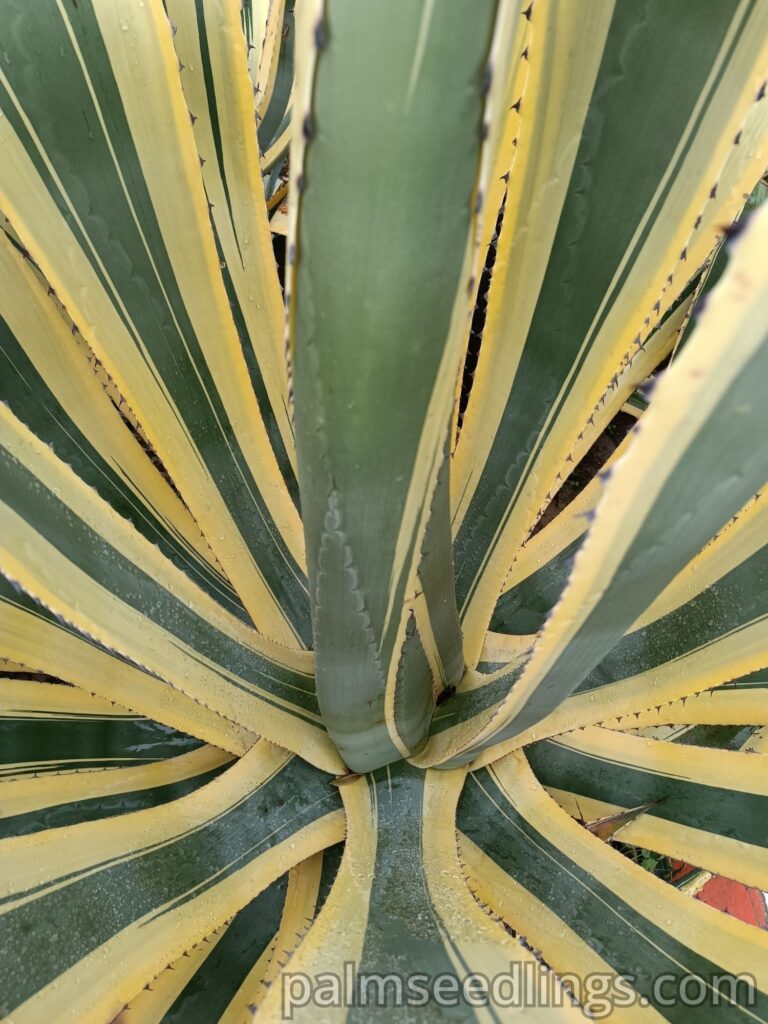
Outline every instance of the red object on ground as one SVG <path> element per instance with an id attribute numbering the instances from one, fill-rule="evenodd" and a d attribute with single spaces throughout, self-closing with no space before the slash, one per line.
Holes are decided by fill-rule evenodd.
<path id="1" fill-rule="evenodd" d="M 759 889 L 750 887 L 722 876 L 714 876 L 702 886 L 695 898 L 714 908 L 727 913 L 747 923 L 768 930 L 768 913 L 767 896 Z M 683 880 L 688 874 L 695 872 L 695 868 L 682 862 L 675 862 L 674 866 L 673 881 Z"/>
<path id="2" fill-rule="evenodd" d="M 715 908 L 725 912 L 747 923 L 763 928 L 768 928 L 768 914 L 765 894 L 760 890 L 720 876 L 713 876 L 702 888 L 695 898 Z"/>

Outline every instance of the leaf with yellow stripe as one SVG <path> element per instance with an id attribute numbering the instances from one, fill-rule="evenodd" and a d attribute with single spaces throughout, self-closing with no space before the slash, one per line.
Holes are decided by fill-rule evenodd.
<path id="1" fill-rule="evenodd" d="M 5 0 L 3 17 L 14 20 L 15 31 L 8 35 L 0 87 L 3 168 L 0 177 L 0 205 L 84 336 L 127 400 L 259 629 L 284 645 L 307 646 L 311 636 L 300 523 L 277 466 L 256 400 L 220 270 L 191 123 L 183 96 L 167 16 L 156 2 L 119 8 L 107 0 L 87 0 L 76 6 L 50 0 L 32 6 Z M 24 75 L 32 51 L 40 74 Z"/>
<path id="2" fill-rule="evenodd" d="M 524 671 L 499 672 L 492 706 L 459 727 L 438 733 L 420 760 L 430 764 L 514 738 L 517 746 L 535 737 L 531 730 L 578 688 L 593 699 L 595 687 L 667 665 L 672 675 L 690 688 L 668 692 L 667 700 L 741 675 L 763 665 L 766 622 L 760 610 L 761 590 L 755 589 L 753 573 L 762 573 L 759 551 L 690 602 L 632 633 L 633 624 L 655 602 L 701 548 L 734 517 L 768 477 L 766 406 L 760 397 L 768 360 L 765 334 L 768 281 L 759 256 L 768 234 L 766 209 L 756 212 L 751 227 L 734 246 L 732 262 L 699 321 L 696 336 L 665 375 L 635 432 L 640 433 L 613 469 L 585 543 L 580 548 L 568 586 L 542 632 Z M 703 671 L 717 673 L 716 640 L 724 658 L 730 649 L 730 674 L 692 682 L 679 656 L 687 654 L 703 663 Z M 545 735 L 585 723 L 574 720 L 555 729 L 549 721 Z M 720 605 L 718 587 L 731 593 L 730 604 Z M 741 549 L 724 544 L 725 560 Z M 621 712 L 608 706 L 606 718 Z"/>
<path id="3" fill-rule="evenodd" d="M 338 866 L 339 845 L 327 848 L 297 865 L 262 892 L 231 919 L 177 959 L 133 997 L 116 1019 L 116 1024 L 174 1024 L 189 1021 L 215 1021 L 221 1024 L 249 1024 L 286 960 L 286 946 L 293 947 L 300 939 L 327 895 L 327 887 Z"/>
<path id="4" fill-rule="evenodd" d="M 487 976 L 510 971 L 510 963 L 531 974 L 535 983 L 526 994 L 526 1020 L 576 1021 L 580 1015 L 559 990 L 537 974 L 535 958 L 474 902 L 461 878 L 453 823 L 464 771 L 422 773 L 401 761 L 342 787 L 348 822 L 348 833 L 340 869 L 328 899 L 308 935 L 290 962 L 290 976 L 267 995 L 258 1012 L 265 1021 L 279 1021 L 289 1012 L 296 1021 L 316 1020 L 322 1004 L 302 1003 L 302 978 L 327 990 L 329 999 L 322 1021 L 355 1021 L 407 1019 L 409 990 L 424 1020 L 442 1020 L 447 1005 L 440 1002 L 441 993 L 427 988 L 438 978 L 444 978 L 442 997 L 449 997 L 452 978 L 454 1002 L 446 1004 L 464 1020 L 499 1021 L 497 1009 L 461 992 L 462 978 L 480 969 Z M 333 980 L 348 993 L 341 1005 L 332 1001 Z M 397 979 L 388 994 L 379 987 L 393 984 L 386 979 Z"/>
<path id="5" fill-rule="evenodd" d="M 0 295 L 0 397 L 22 421 L 103 498 L 188 575 L 230 611 L 247 621 L 248 617 L 185 506 L 152 463 L 106 393 L 93 368 L 85 344 L 66 322 L 65 313 L 46 292 L 45 282 L 7 237 L 0 231 L 0 273 L 5 284 Z"/>
<path id="6" fill-rule="evenodd" d="M 214 779 L 233 759 L 232 755 L 73 687 L 20 679 L 5 683 L 0 692 L 0 732 L 2 736 L 0 768 L 0 837 L 24 835 L 138 810 L 174 800 Z"/>
<path id="7" fill-rule="evenodd" d="M 695 12 L 683 2 L 639 5 L 631 0 L 583 5 L 544 0 L 531 9 L 530 71 L 520 102 L 521 125 L 490 289 L 480 357 L 456 453 L 453 479 L 456 582 L 469 665 L 476 664 L 491 613 L 513 556 L 568 464 L 575 443 L 613 380 L 709 254 L 723 228 L 736 216 L 766 161 L 766 107 L 759 92 L 765 73 L 768 11 L 748 0 L 699 4 Z"/>
<path id="8" fill-rule="evenodd" d="M 694 695 L 615 719 L 606 720 L 602 724 L 607 728 L 620 730 L 668 725 L 743 725 L 748 723 L 768 726 L 768 670 L 758 670 L 749 675 Z"/>
<path id="9" fill-rule="evenodd" d="M 254 129 L 256 111 L 237 4 L 224 0 L 205 0 L 202 4 L 170 0 L 166 10 L 175 29 L 173 43 L 184 69 L 181 76 L 185 99 L 192 116 L 195 144 L 203 162 L 202 175 L 223 276 L 251 382 L 272 448 L 291 496 L 297 501 L 298 491 L 295 475 L 295 449 L 287 402 L 287 383 L 283 338 L 284 310 L 268 222 L 258 142 Z"/>
<path id="10" fill-rule="evenodd" d="M 422 669 L 399 691 L 396 680 L 416 592 L 424 536 L 441 465 L 479 241 L 478 223 L 493 154 L 482 139 L 501 116 L 502 74 L 487 88 L 487 67 L 503 66 L 514 36 L 517 4 L 483 1 L 460 35 L 454 30 L 461 5 L 452 1 L 434 6 L 400 2 L 373 11 L 353 3 L 305 4 L 297 41 L 299 60 L 292 155 L 294 227 L 289 242 L 292 356 L 295 364 L 296 424 L 302 511 L 308 555 L 319 700 L 331 734 L 350 768 L 364 771 L 408 754 L 424 742 L 433 704 L 426 654 L 413 653 Z M 377 182 L 383 174 L 401 201 L 398 207 L 376 201 Z M 439 173 L 440 192 L 423 186 Z M 437 499 L 447 504 L 447 486 Z"/>
<path id="11" fill-rule="evenodd" d="M 527 1020 L 768 1021 L 766 933 L 690 898 L 713 872 L 766 888 L 766 771 L 768 380 L 768 210 L 739 214 L 766 162 L 768 13 L 756 0 L 534 0 L 390 0 L 244 0 L 0 0 L 0 817 L 0 1016 L 10 1024 L 310 1021 L 314 1024 Z M 660 881 L 658 859 L 701 865 L 678 887 Z"/>
<path id="12" fill-rule="evenodd" d="M 603 489 L 601 476 L 594 476 L 578 495 L 544 527 L 531 535 L 519 549 L 510 568 L 495 607 L 488 634 L 517 635 L 536 633 L 544 624 L 548 614 L 558 601 L 567 583 L 576 553 L 583 541 Z M 603 474 L 626 452 L 632 441 L 631 433 L 621 443 L 602 467 Z"/>
<path id="13" fill-rule="evenodd" d="M 296 945 L 312 919 L 321 890 L 324 868 L 335 847 L 314 855 L 296 866 L 266 889 L 225 924 L 172 964 L 130 1001 L 117 1019 L 117 1024 L 167 1024 L 185 1021 L 216 1021 L 220 1024 L 248 1024 L 286 960 L 286 950 Z"/>
<path id="14" fill-rule="evenodd" d="M 257 739 L 254 734 L 151 673 L 142 669 L 100 644 L 92 637 L 78 631 L 0 575 L 0 653 L 13 655 L 9 670 L 24 678 L 33 672 L 64 680 L 108 701 L 118 703 L 134 712 L 175 729 L 187 732 L 225 750 L 242 756 Z"/>
<path id="15" fill-rule="evenodd" d="M 702 551 L 680 572 L 569 697 L 556 710 L 520 736 L 520 742 L 623 715 L 641 724 L 642 709 L 672 705 L 675 698 L 685 698 L 716 686 L 723 690 L 709 713 L 713 723 L 719 721 L 714 708 L 721 708 L 726 716 L 747 715 L 741 722 L 761 722 L 759 681 L 766 658 L 766 616 L 764 580 L 768 565 L 768 548 L 765 544 L 768 511 L 760 493 L 749 501 Z M 733 692 L 732 711 L 727 712 L 727 692 Z M 678 715 L 690 701 L 677 701 Z M 722 686 L 725 682 L 733 685 L 731 691 Z M 698 707 L 706 707 L 704 694 Z M 756 680 L 758 688 L 746 690 Z"/>
<path id="16" fill-rule="evenodd" d="M 274 645 L 225 611 L 98 498 L 4 408 L 0 406 L 0 564 L 3 574 L 72 626 L 218 712 L 222 716 L 257 733 L 300 748 L 303 756 L 333 771 L 340 759 L 329 741 L 318 712 L 310 655 Z"/>
<path id="17" fill-rule="evenodd" d="M 702 904 L 651 875 L 573 821 L 543 790 L 519 751 L 469 775 L 458 807 L 462 864 L 473 891 L 536 949 L 555 972 L 567 975 L 579 1001 L 594 1013 L 610 1012 L 623 1021 L 678 1020 L 691 1009 L 684 1000 L 696 1000 L 696 1021 L 759 1020 L 768 1012 L 768 939 L 765 932 Z"/>
<path id="18" fill-rule="evenodd" d="M 342 838 L 344 824 L 337 793 L 326 775 L 262 741 L 234 766 L 196 792 L 169 804 L 110 819 L 3 841 L 0 850 L 3 877 L 8 880 L 0 905 L 4 932 L 10 952 L 2 962 L 2 1013 L 19 1024 L 50 1018 L 63 1003 L 82 1022 L 111 1020 L 148 979 L 224 923 L 292 865 Z M 116 966 L 108 972 L 95 968 L 106 959 Z M 45 930 L 30 925 L 43 915 L 47 925 Z"/>
<path id="19" fill-rule="evenodd" d="M 631 735 L 591 726 L 581 731 L 541 741 L 526 748 L 526 755 L 537 778 L 560 803 L 567 799 L 569 811 L 577 801 L 587 819 L 598 818 L 644 804 L 653 804 L 621 830 L 621 840 L 653 850 L 762 889 L 768 888 L 768 764 L 762 755 L 741 751 L 716 749 Z"/>

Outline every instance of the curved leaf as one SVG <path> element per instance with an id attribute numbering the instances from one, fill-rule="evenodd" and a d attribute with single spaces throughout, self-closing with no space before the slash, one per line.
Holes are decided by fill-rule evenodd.
<path id="1" fill-rule="evenodd" d="M 4 841 L 0 846 L 0 864 L 7 884 L 0 905 L 8 952 L 0 966 L 3 1012 L 22 1024 L 52 1015 L 61 1004 L 85 1024 L 113 1018 L 146 981 L 228 919 L 292 865 L 341 838 L 343 827 L 338 795 L 326 776 L 262 741 L 238 763 L 198 791 L 161 807 Z M 99 969 L 106 957 L 114 969 Z M 46 930 L 33 926 L 44 918 Z"/>

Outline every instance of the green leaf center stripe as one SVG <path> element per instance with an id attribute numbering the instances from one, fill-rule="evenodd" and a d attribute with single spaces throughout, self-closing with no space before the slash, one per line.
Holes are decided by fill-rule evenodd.
<path id="1" fill-rule="evenodd" d="M 523 664 L 511 672 L 505 671 L 496 679 L 491 679 L 479 686 L 466 690 L 460 690 L 436 708 L 430 727 L 430 735 L 435 735 L 447 729 L 469 720 L 500 703 L 507 696 L 523 669 Z"/>
<path id="2" fill-rule="evenodd" d="M 768 615 L 768 546 L 766 546 L 690 601 L 650 624 L 624 636 L 600 663 L 580 684 L 574 692 L 581 693 L 648 671 L 702 649 L 727 636 L 765 620 Z"/>
<path id="3" fill-rule="evenodd" d="M 562 645 L 531 697 L 510 722 L 493 736 L 494 743 L 515 736 L 555 709 L 598 664 L 615 643 L 619 643 L 626 623 L 634 620 L 714 534 L 739 511 L 768 476 L 768 425 L 763 383 L 768 373 L 768 346 L 762 344 L 748 357 L 722 390 L 706 420 L 687 445 L 676 472 L 670 475 L 635 529 L 631 542 L 572 639 Z M 661 550 L 676 553 L 662 560 L 658 554 Z M 716 477 L 712 467 L 723 467 Z"/>
<path id="4" fill-rule="evenodd" d="M 7 815 L 0 818 L 0 839 L 34 834 L 52 828 L 58 828 L 139 811 L 180 799 L 217 778 L 229 766 L 225 764 L 183 779 L 147 788 L 113 794 L 105 794 L 18 814 Z"/>
<path id="5" fill-rule="evenodd" d="M 268 587 L 280 600 L 302 642 L 308 643 L 311 636 L 305 578 L 277 530 L 246 461 L 191 324 L 164 243 L 90 0 L 64 12 L 55 10 L 52 0 L 31 6 L 17 5 L 18 32 L 7 37 L 4 73 L 14 97 L 6 90 L 0 91 L 0 108 L 12 121 L 37 168 L 48 159 L 62 190 L 57 187 L 50 172 L 43 173 L 53 198 L 71 228 L 79 220 L 83 247 L 103 269 L 100 277 L 146 365 L 161 388 L 224 499 Z M 59 55 L 55 61 L 38 61 L 39 74 L 32 79 L 22 72 L 28 64 L 27 47 L 42 39 Z M 21 126 L 16 103 L 34 120 L 38 142 Z M 67 104 L 56 110 L 57 97 Z M 67 112 L 82 111 L 77 118 Z"/>
<path id="6" fill-rule="evenodd" d="M 456 606 L 453 567 L 452 539 L 450 509 L 451 428 L 446 433 L 441 464 L 431 503 L 430 513 L 422 543 L 418 579 L 423 592 L 427 623 L 421 621 L 417 608 L 416 618 L 422 634 L 421 641 L 428 648 L 427 656 L 436 669 L 435 682 L 443 687 L 455 686 L 460 682 L 464 669 L 464 658 L 461 629 Z"/>
<path id="7" fill-rule="evenodd" d="M 723 972 L 720 966 L 683 945 L 646 918 L 582 866 L 538 832 L 510 802 L 486 768 L 470 775 L 459 802 L 458 827 L 508 874 L 545 905 L 552 906 L 553 895 L 556 900 L 555 911 L 560 919 L 587 942 L 616 972 L 633 975 L 632 987 L 654 1005 L 654 980 L 667 973 L 677 980 L 689 975 L 699 977 L 709 988 Z M 707 1002 L 696 1008 L 696 1021 L 709 1022 L 762 1020 L 768 1017 L 768 998 L 763 992 L 755 992 L 755 1003 L 749 1007 L 732 1004 L 714 1006 Z M 690 1020 L 690 1009 L 679 1002 L 672 1007 L 654 1006 L 666 1018 L 679 1024 Z"/>
<path id="8" fill-rule="evenodd" d="M 391 973 L 405 980 L 417 963 L 421 972 L 433 979 L 441 975 L 468 976 L 476 966 L 468 961 L 469 951 L 454 932 L 455 923 L 447 919 L 445 900 L 451 896 L 436 888 L 428 873 L 425 831 L 436 827 L 425 805 L 427 774 L 402 761 L 366 775 L 371 809 L 375 816 L 376 850 L 363 946 L 356 968 L 358 975 L 372 974 L 381 976 Z M 348 1024 L 368 1024 L 371 1012 L 369 1006 L 357 1005 L 348 1014 Z M 487 1019 L 495 1024 L 502 1020 L 494 1005 L 486 1008 Z M 467 1020 L 477 1019 L 471 1007 L 461 1006 Z M 446 813 L 453 813 L 451 797 L 445 793 Z M 431 1020 L 432 1001 L 423 1010 L 426 1019 Z"/>
<path id="9" fill-rule="evenodd" d="M 631 0 L 618 0 L 615 10 L 549 262 L 521 358 L 499 427 L 455 542 L 457 600 L 463 615 L 475 591 L 482 571 L 543 446 L 598 333 L 648 237 L 745 28 L 753 2 L 707 0 L 689 14 L 681 3 L 658 0 L 643 7 Z M 687 17 L 697 17 L 695 49 L 679 60 L 679 42 Z M 650 115 L 655 120 L 654 146 L 648 150 L 647 133 L 627 127 L 646 123 Z M 734 18 L 739 18 L 723 54 L 720 46 Z M 622 218 L 602 214 L 620 203 Z M 628 188 L 628 167 L 638 167 Z"/>
<path id="10" fill-rule="evenodd" d="M 211 226 L 221 264 L 221 272 L 232 315 L 248 370 L 250 381 L 256 397 L 268 437 L 290 496 L 296 507 L 300 508 L 299 485 L 284 443 L 254 349 L 249 342 L 245 316 L 227 264 L 225 260 L 217 230 L 213 219 L 211 219 Z"/>
<path id="11" fill-rule="evenodd" d="M 224 934 L 162 1018 L 162 1024 L 189 1024 L 193 1021 L 219 1021 L 250 971 L 277 932 L 285 903 L 288 875 L 286 874 L 271 885 L 239 912 L 228 926 Z"/>
<path id="12" fill-rule="evenodd" d="M 408 624 L 399 662 L 395 684 L 394 715 L 398 735 L 409 750 L 416 749 L 425 741 L 428 730 L 429 719 L 433 706 L 433 685 L 431 669 L 420 634 L 416 628 L 415 618 L 411 618 Z"/>
<path id="13" fill-rule="evenodd" d="M 196 583 L 229 611 L 246 623 L 251 622 L 240 601 L 226 580 L 194 552 L 175 528 L 154 507 L 135 482 L 127 483 L 121 465 L 110 465 L 69 416 L 13 334 L 5 320 L 0 315 L 0 354 L 4 359 L 4 372 L 0 374 L 0 399 L 6 402 L 17 417 L 39 437 L 51 445 L 58 457 L 70 466 L 124 517 L 129 518 L 133 525 Z"/>
<path id="14" fill-rule="evenodd" d="M 424 873 L 422 843 L 424 774 L 401 762 L 369 774 L 366 778 L 376 816 L 376 856 L 367 927 L 358 973 L 396 971 L 411 963 L 419 963 L 424 971 L 433 975 L 454 970 L 446 944 L 447 934 L 432 900 Z M 350 1013 L 350 1024 L 365 1024 L 366 1008 Z M 415 919 L 420 923 L 416 935 L 412 923 Z"/>
<path id="15" fill-rule="evenodd" d="M 211 215 L 211 225 L 220 261 L 222 275 L 233 318 L 251 381 L 268 437 L 290 495 L 297 507 L 299 503 L 298 483 L 276 417 L 254 347 L 249 336 L 245 315 L 222 248 L 214 217 Z M 195 0 L 195 18 L 200 50 L 200 61 L 219 176 L 223 189 L 233 236 L 241 266 L 243 262 L 237 219 L 233 214 L 232 204 L 222 140 L 215 83 L 208 40 L 204 0 Z"/>
<path id="16" fill-rule="evenodd" d="M 482 124 L 487 111 L 483 80 L 497 24 L 496 0 L 483 0 L 461 34 L 456 33 L 461 4 L 450 0 L 429 7 L 419 44 L 423 8 L 402 0 L 388 9 L 332 0 L 317 11 L 327 45 L 319 46 L 314 24 L 298 38 L 299 66 L 312 69 L 297 86 L 292 172 L 303 180 L 293 208 L 297 218 L 290 286 L 297 450 L 315 630 L 316 672 L 320 701 L 329 730 L 348 766 L 363 771 L 408 753 L 407 739 L 424 735 L 429 714 L 431 679 L 424 673 L 409 728 L 395 713 L 397 671 L 416 585 L 416 575 L 439 468 L 458 366 L 458 324 L 466 301 L 470 245 L 477 210 L 472 207 L 483 153 Z M 440 192 L 414 187 L 440 175 Z M 383 193 L 375 183 L 384 177 L 389 185 Z"/>
<path id="17" fill-rule="evenodd" d="M 30 770 L 24 767 L 28 763 L 34 771 L 44 770 L 57 771 L 68 767 L 79 768 L 127 766 L 139 762 L 151 762 L 174 756 L 201 746 L 201 741 L 147 719 L 137 718 L 132 719 L 91 717 L 74 718 L 50 714 L 46 717 L 21 717 L 17 714 L 9 714 L 9 709 L 0 709 L 0 770 L 14 774 L 23 774 Z M 36 760 L 29 761 L 31 752 Z"/>
<path id="18" fill-rule="evenodd" d="M 194 0 L 196 21 L 201 53 L 201 60 L 215 149 L 218 168 L 222 182 L 230 220 L 234 224 L 232 205 L 226 173 L 219 122 L 216 94 L 211 67 L 203 0 Z M 235 241 L 240 255 L 240 243 L 235 231 Z"/>
<path id="19" fill-rule="evenodd" d="M 489 628 L 493 631 L 509 634 L 531 634 L 537 632 L 544 624 L 548 613 L 557 602 L 567 581 L 573 558 L 583 542 L 583 534 L 572 541 L 552 559 L 538 568 L 523 580 L 502 594 L 496 604 Z"/>
<path id="20" fill-rule="evenodd" d="M 174 28 L 173 42 L 182 67 L 181 82 L 188 109 L 192 115 L 194 140 L 203 163 L 202 174 L 222 275 L 240 345 L 269 443 L 294 505 L 298 507 L 298 485 L 295 474 L 295 443 L 287 401 L 287 377 L 284 361 L 284 308 L 269 225 L 258 139 L 254 128 L 255 108 L 252 82 L 248 73 L 242 27 L 231 5 L 214 2 L 189 4 L 184 0 L 167 0 L 167 11 Z"/>
<path id="21" fill-rule="evenodd" d="M 271 96 L 257 129 L 260 149 L 264 155 L 279 138 L 291 118 L 289 103 L 294 82 L 294 57 L 295 41 L 294 12 L 295 0 L 286 0 L 283 21 L 277 66 Z M 284 140 L 283 152 L 287 149 L 288 139 Z"/>
<path id="22" fill-rule="evenodd" d="M 213 886 L 314 821 L 341 805 L 337 790 L 328 784 L 328 777 L 295 758 L 265 782 L 229 808 L 197 828 L 159 846 L 142 849 L 127 859 L 117 858 L 97 866 L 84 876 L 59 879 L 56 887 L 35 895 L 34 890 L 19 894 L 27 900 L 6 912 L 2 921 L 10 952 L 0 964 L 0 977 L 4 1014 L 30 997 L 84 957 L 131 924 L 148 921 Z M 35 963 L 34 973 L 21 969 L 27 963 Z M 41 919 L 48 923 L 46 930 L 37 927 Z M 0 907 L 10 901 L 2 898 Z"/>
<path id="23" fill-rule="evenodd" d="M 75 565 L 95 581 L 139 613 L 148 617 L 200 656 L 214 662 L 213 669 L 240 689 L 281 698 L 313 725 L 318 725 L 318 708 L 312 677 L 270 661 L 226 635 L 152 578 L 74 514 L 58 496 L 40 485 L 36 477 L 4 449 L 0 449 L 0 473 L 4 482 L 3 494 L 9 506 Z"/>
<path id="24" fill-rule="evenodd" d="M 654 801 L 660 801 L 646 812 L 652 816 L 760 847 L 768 847 L 768 796 L 750 793 L 698 783 L 693 780 L 630 764 L 624 764 L 599 755 L 574 749 L 553 740 L 546 740 L 526 748 L 526 754 L 536 776 L 542 784 L 624 807 L 636 807 Z"/>

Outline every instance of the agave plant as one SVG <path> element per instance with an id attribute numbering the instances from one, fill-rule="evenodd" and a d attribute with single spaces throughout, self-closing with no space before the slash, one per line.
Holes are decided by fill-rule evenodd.
<path id="1" fill-rule="evenodd" d="M 290 4 L 200 0 L 0 0 L 0 598 L 2 777 L 0 1017 L 10 1022 L 270 1021 L 575 1019 L 768 1021 L 768 936 L 705 905 L 624 855 L 633 846 L 768 890 L 768 506 L 759 499 L 768 474 L 768 207 L 740 216 L 767 160 L 768 5 L 747 0 L 421 0 L 303 0 Z M 278 222 L 289 194 L 283 273 Z"/>

